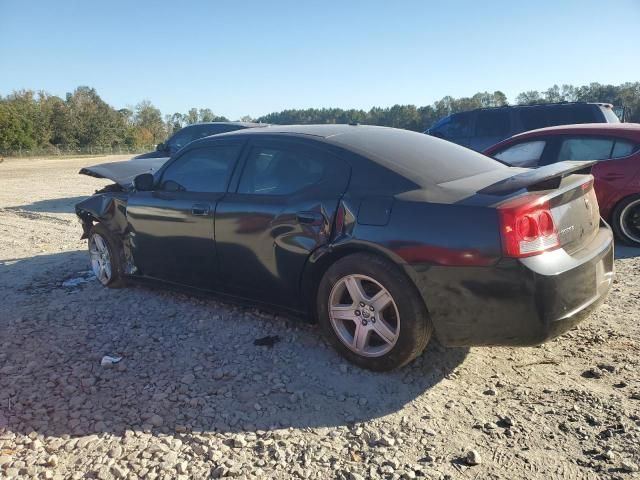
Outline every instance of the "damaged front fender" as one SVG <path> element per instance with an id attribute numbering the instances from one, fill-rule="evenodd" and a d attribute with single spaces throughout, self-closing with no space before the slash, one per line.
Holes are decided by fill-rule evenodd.
<path id="1" fill-rule="evenodd" d="M 128 195 L 124 192 L 107 192 L 103 193 L 98 193 L 80 202 L 75 206 L 76 214 L 79 218 L 81 222 L 83 230 L 82 239 L 88 238 L 91 229 L 95 223 L 99 223 L 105 226 L 116 238 L 120 240 L 123 250 L 126 263 L 125 269 L 127 274 L 135 273 L 136 268 L 132 256 L 130 235 L 126 213 Z"/>

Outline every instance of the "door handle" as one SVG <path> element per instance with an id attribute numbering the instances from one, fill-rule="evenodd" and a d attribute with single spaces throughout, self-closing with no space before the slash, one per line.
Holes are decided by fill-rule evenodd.
<path id="1" fill-rule="evenodd" d="M 191 211 L 192 215 L 197 216 L 206 216 L 209 214 L 210 210 L 210 205 L 206 204 L 193 204 L 192 207 Z"/>
<path id="2" fill-rule="evenodd" d="M 310 211 L 301 211 L 296 214 L 296 218 L 299 223 L 313 225 L 323 225 L 325 218 L 321 213 Z"/>

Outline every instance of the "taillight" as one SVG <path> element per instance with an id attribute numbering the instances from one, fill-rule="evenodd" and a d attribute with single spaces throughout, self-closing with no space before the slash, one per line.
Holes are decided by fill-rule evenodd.
<path id="1" fill-rule="evenodd" d="M 503 251 L 506 256 L 518 258 L 536 255 L 546 251 L 552 250 L 560 246 L 558 234 L 548 202 L 542 200 L 540 196 L 527 195 L 504 203 L 498 207 L 503 245 Z"/>

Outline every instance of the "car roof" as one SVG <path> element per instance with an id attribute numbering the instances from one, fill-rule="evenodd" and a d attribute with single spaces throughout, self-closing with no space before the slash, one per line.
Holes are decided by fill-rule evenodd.
<path id="1" fill-rule="evenodd" d="M 483 111 L 488 111 L 504 109 L 534 109 L 554 107 L 565 107 L 585 105 L 592 105 L 609 108 L 613 108 L 613 105 L 609 103 L 595 102 L 556 102 L 554 103 L 534 103 L 528 104 L 506 105 L 491 107 L 483 107 L 457 112 L 450 115 L 450 116 L 460 114 Z"/>
<path id="2" fill-rule="evenodd" d="M 530 134 L 549 133 L 566 133 L 583 132 L 592 133 L 601 131 L 604 133 L 611 133 L 617 131 L 621 131 L 626 132 L 630 131 L 635 132 L 640 132 L 640 124 L 636 123 L 591 123 L 587 124 L 569 124 L 546 127 L 525 132 L 515 135 L 514 137 Z"/>
<path id="3" fill-rule="evenodd" d="M 208 125 L 227 125 L 231 126 L 231 125 L 243 127 L 247 128 L 260 127 L 268 126 L 269 124 L 253 122 L 229 121 L 224 122 L 220 121 L 218 122 L 200 122 L 192 124 L 186 125 L 183 129 L 197 126 Z"/>
<path id="4" fill-rule="evenodd" d="M 613 136 L 630 139 L 636 141 L 640 141 L 640 124 L 636 123 L 594 123 L 592 124 L 577 124 L 561 125 L 542 128 L 521 133 L 504 140 L 486 149 L 485 152 L 492 152 L 507 145 L 513 144 L 522 140 L 537 138 L 544 136 L 573 134 L 574 135 L 592 135 L 597 136 L 604 135 Z"/>
<path id="5" fill-rule="evenodd" d="M 455 176 L 461 165 L 475 172 L 483 172 L 503 168 L 503 164 L 465 147 L 438 138 L 413 131 L 388 127 L 354 124 L 323 124 L 321 125 L 273 125 L 265 128 L 240 130 L 207 137 L 211 140 L 225 138 L 240 138 L 247 135 L 257 138 L 261 136 L 277 136 L 305 138 L 332 145 L 366 158 L 422 186 L 447 181 L 449 172 Z M 434 182 L 433 178 L 438 178 L 440 182 Z"/>

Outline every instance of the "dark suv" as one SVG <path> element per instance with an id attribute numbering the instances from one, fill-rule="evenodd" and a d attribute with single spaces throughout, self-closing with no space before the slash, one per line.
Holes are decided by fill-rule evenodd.
<path id="1" fill-rule="evenodd" d="M 203 122 L 189 125 L 181 129 L 172 135 L 165 143 L 161 143 L 157 145 L 156 151 L 145 153 L 134 157 L 135 159 L 148 158 L 158 158 L 169 157 L 187 144 L 195 140 L 209 136 L 253 127 L 266 126 L 267 124 L 254 123 L 250 122 Z"/>
<path id="2" fill-rule="evenodd" d="M 449 115 L 439 121 L 424 133 L 456 143 L 478 151 L 482 151 L 492 145 L 509 137 L 522 132 L 550 126 L 570 124 L 597 123 L 616 123 L 620 121 L 610 104 L 598 103 L 558 103 L 550 104 L 485 108 Z"/>

